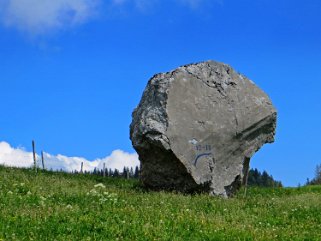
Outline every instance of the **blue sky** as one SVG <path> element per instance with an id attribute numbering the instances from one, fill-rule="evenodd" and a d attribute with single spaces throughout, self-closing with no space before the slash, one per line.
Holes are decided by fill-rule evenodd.
<path id="1" fill-rule="evenodd" d="M 0 0 L 0 110 L 0 140 L 8 143 L 13 147 L 24 147 L 27 152 L 31 150 L 31 140 L 36 139 L 38 149 L 54 155 L 79 156 L 91 160 L 108 156 L 117 149 L 127 153 L 134 153 L 129 137 L 129 127 L 132 111 L 139 101 L 148 79 L 156 73 L 172 70 L 181 65 L 210 59 L 227 63 L 251 79 L 269 95 L 278 110 L 278 124 L 275 144 L 264 146 L 252 159 L 251 166 L 267 171 L 286 185 L 304 184 L 307 177 L 313 177 L 315 166 L 321 162 L 321 100 L 321 2 L 317 0 L 302 1 L 292 0 L 148 0 L 56 0 Z"/>

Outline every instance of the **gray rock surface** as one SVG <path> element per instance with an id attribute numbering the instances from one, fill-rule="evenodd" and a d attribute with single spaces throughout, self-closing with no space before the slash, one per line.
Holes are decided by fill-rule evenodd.
<path id="1" fill-rule="evenodd" d="M 176 190 L 186 192 L 208 192 L 209 194 L 227 197 L 232 195 L 241 185 L 248 171 L 250 158 L 264 143 L 273 143 L 276 125 L 276 111 L 267 95 L 252 82 L 244 76 L 236 72 L 228 65 L 212 61 L 182 66 L 171 72 L 157 74 L 149 80 L 138 107 L 134 110 L 130 127 L 130 137 L 141 162 L 141 181 L 147 188 L 157 189 Z"/>

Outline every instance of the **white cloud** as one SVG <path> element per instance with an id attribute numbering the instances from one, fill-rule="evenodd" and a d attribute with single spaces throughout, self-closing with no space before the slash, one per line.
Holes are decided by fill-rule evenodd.
<path id="1" fill-rule="evenodd" d="M 33 34 L 42 34 L 54 30 L 58 30 L 84 23 L 90 19 L 96 12 L 100 0 L 0 0 L 0 18 L 3 24 L 8 27 L 12 27 Z"/>
<path id="2" fill-rule="evenodd" d="M 138 159 L 138 155 L 135 153 L 130 154 L 121 150 L 114 150 L 111 154 L 111 155 L 105 158 L 101 159 L 96 159 L 95 162 L 97 162 L 98 168 L 101 169 L 103 168 L 103 163 L 106 163 L 107 168 L 122 170 L 124 166 L 127 167 L 133 167 L 133 168 L 140 165 L 140 163 Z"/>
<path id="3" fill-rule="evenodd" d="M 45 167 L 46 169 L 59 170 L 63 170 L 69 172 L 76 170 L 79 172 L 82 161 L 84 166 L 83 169 L 85 171 L 91 171 L 95 168 L 102 169 L 105 162 L 106 168 L 122 170 L 124 166 L 134 168 L 139 165 L 138 155 L 135 153 L 128 153 L 121 150 L 116 150 L 111 153 L 111 155 L 104 158 L 91 161 L 81 157 L 69 157 L 62 155 L 52 155 L 44 152 Z M 32 153 L 26 151 L 22 148 L 14 148 L 10 146 L 7 142 L 0 142 L 0 165 L 12 166 L 17 167 L 31 167 L 33 164 L 33 160 Z M 38 166 L 40 166 L 40 158 L 41 157 L 37 156 L 38 162 Z"/>
<path id="4" fill-rule="evenodd" d="M 32 164 L 32 153 L 29 153 L 25 151 L 21 148 L 12 148 L 8 143 L 4 142 L 0 142 L 0 164 L 4 164 L 6 165 L 20 167 L 24 167 L 31 166 Z"/>

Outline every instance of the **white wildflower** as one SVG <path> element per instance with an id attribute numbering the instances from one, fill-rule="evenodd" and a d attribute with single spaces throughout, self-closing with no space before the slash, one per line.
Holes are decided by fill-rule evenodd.
<path id="1" fill-rule="evenodd" d="M 99 199 L 100 203 L 103 203 L 107 201 L 107 199 L 103 197 Z"/>
<path id="2" fill-rule="evenodd" d="M 94 189 L 93 189 L 86 195 L 90 195 L 89 194 L 94 196 L 98 194 L 98 192 Z"/>
<path id="3" fill-rule="evenodd" d="M 93 187 L 98 188 L 100 187 L 101 188 L 106 188 L 106 186 L 104 184 L 100 183 L 98 184 L 97 184 Z"/>

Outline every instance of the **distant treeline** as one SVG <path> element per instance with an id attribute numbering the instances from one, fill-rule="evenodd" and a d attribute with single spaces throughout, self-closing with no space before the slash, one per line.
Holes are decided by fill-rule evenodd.
<path id="1" fill-rule="evenodd" d="M 77 174 L 82 173 L 92 175 L 104 176 L 113 177 L 133 178 L 139 178 L 139 169 L 137 165 L 135 168 L 131 167 L 124 167 L 122 171 L 120 171 L 117 169 L 108 169 L 106 168 L 105 170 L 96 168 L 92 171 L 83 171 L 85 172 L 74 171 L 71 173 Z"/>
<path id="2" fill-rule="evenodd" d="M 269 187 L 281 187 L 283 186 L 281 182 L 279 181 L 274 180 L 273 176 L 268 174 L 266 171 L 263 171 L 262 173 L 255 168 L 256 169 L 250 169 L 248 177 L 248 185 L 250 186 Z"/>
<path id="3" fill-rule="evenodd" d="M 261 172 L 259 171 L 255 168 L 256 169 L 252 169 L 249 171 L 248 180 L 248 185 L 250 186 L 271 187 L 282 187 L 282 183 L 279 181 L 274 180 L 273 176 L 268 174 L 266 171 Z M 105 173 L 103 169 L 98 169 L 96 168 L 92 171 L 85 171 L 82 173 L 86 174 L 91 175 L 96 175 L 109 177 L 126 178 L 139 178 L 140 172 L 140 170 L 138 166 L 134 168 L 124 167 L 122 171 L 120 171 L 117 169 L 111 170 L 113 169 L 109 169 L 105 168 Z M 81 173 L 81 172 L 77 171 L 73 171 L 72 173 L 77 174 Z"/>
<path id="4" fill-rule="evenodd" d="M 316 166 L 315 173 L 315 177 L 311 180 L 310 181 L 308 177 L 306 184 L 307 185 L 321 185 L 321 164 L 320 164 Z"/>

